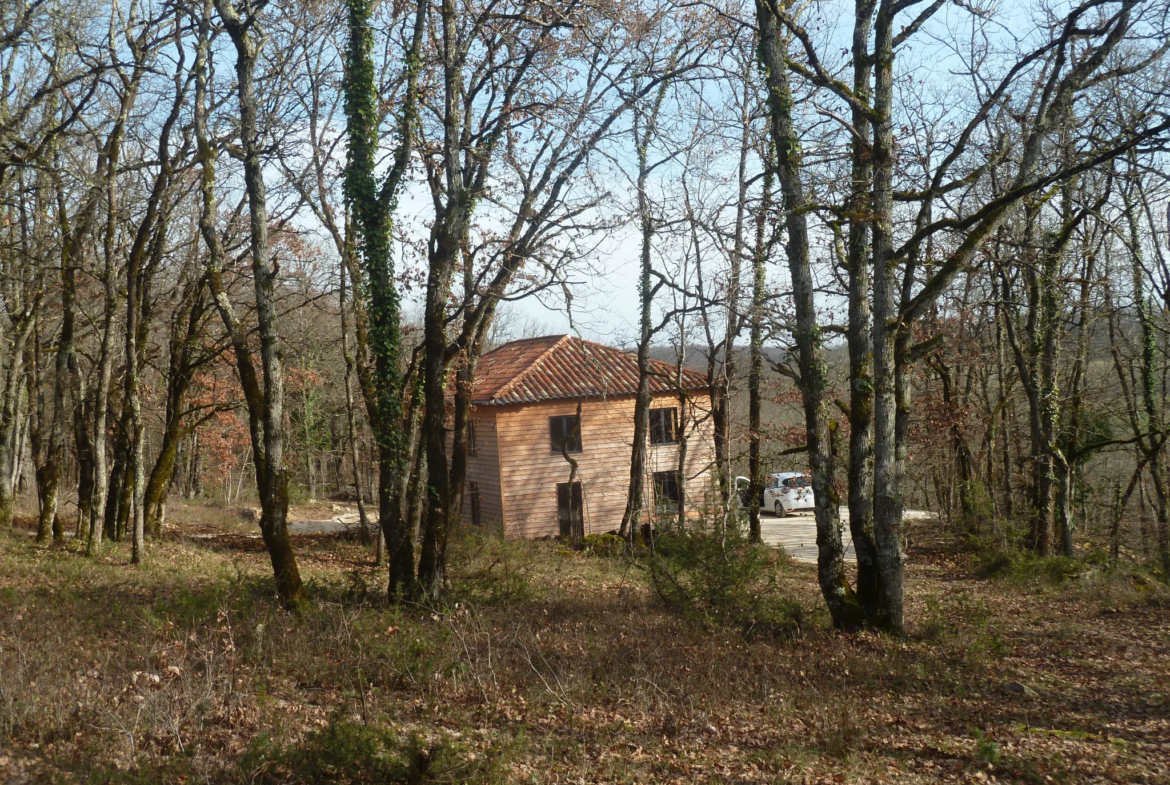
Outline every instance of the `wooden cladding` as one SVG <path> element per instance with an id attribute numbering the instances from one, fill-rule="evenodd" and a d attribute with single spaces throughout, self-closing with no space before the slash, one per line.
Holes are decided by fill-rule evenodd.
<path id="1" fill-rule="evenodd" d="M 475 451 L 469 450 L 467 473 L 468 491 L 463 494 L 462 518 L 468 521 L 485 524 L 504 521 L 504 516 L 496 423 L 490 412 L 477 412 L 473 425 Z"/>
<path id="2" fill-rule="evenodd" d="M 480 517 L 486 522 L 502 520 L 507 537 L 574 536 L 612 531 L 619 528 L 628 490 L 633 433 L 634 397 L 583 400 L 578 418 L 577 400 L 476 407 L 477 453 L 469 459 L 468 480 L 478 483 Z M 655 395 L 652 411 L 665 413 L 651 418 L 659 424 L 647 454 L 645 509 L 651 514 L 676 510 L 681 495 L 689 512 L 701 509 L 710 491 L 714 436 L 705 411 L 689 413 L 673 394 Z M 687 438 L 686 465 L 679 471 L 679 439 Z M 471 494 L 465 494 L 464 519 L 471 521 Z M 559 485 L 567 487 L 571 476 L 580 491 L 558 490 Z M 655 481 L 655 474 L 672 473 L 671 480 Z"/>

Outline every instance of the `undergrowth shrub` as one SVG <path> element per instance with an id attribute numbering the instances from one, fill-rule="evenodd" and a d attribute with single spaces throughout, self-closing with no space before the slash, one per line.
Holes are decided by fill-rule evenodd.
<path id="1" fill-rule="evenodd" d="M 335 720 L 325 728 L 308 734 L 297 743 L 282 746 L 266 734 L 254 740 L 241 759 L 241 769 L 246 781 L 268 785 L 291 783 L 332 783 L 339 785 L 362 783 L 401 783 L 409 785 L 422 785 L 426 783 L 498 783 L 497 753 L 478 753 L 449 739 L 427 740 L 418 735 L 405 736 L 387 728 Z"/>
<path id="2" fill-rule="evenodd" d="M 626 549 L 626 541 L 618 535 L 610 533 L 586 535 L 582 541 L 582 548 L 585 552 L 600 556 L 618 556 L 624 554 Z"/>
<path id="3" fill-rule="evenodd" d="M 977 575 L 986 578 L 1004 578 L 1027 582 L 1038 582 L 1058 585 L 1079 577 L 1091 568 L 1091 565 L 1081 560 L 1060 555 L 1043 557 L 1026 551 L 993 550 L 975 553 Z"/>
<path id="4" fill-rule="evenodd" d="M 1131 607 L 1170 608 L 1170 589 L 1165 580 L 1165 575 L 1156 568 L 1147 564 L 1127 562 L 1106 562 L 1106 566 L 1084 577 L 1078 588 L 1088 597 L 1100 603 L 1102 610 L 1115 611 Z"/>
<path id="5" fill-rule="evenodd" d="M 995 520 L 995 513 L 993 501 L 986 485 L 981 480 L 973 479 L 967 483 L 966 489 L 960 488 L 961 496 L 965 497 L 965 504 L 961 504 L 957 516 L 958 531 L 965 536 L 978 536 L 984 529 L 987 523 Z"/>
<path id="6" fill-rule="evenodd" d="M 667 607 L 702 622 L 740 627 L 747 636 L 789 637 L 800 633 L 805 619 L 804 609 L 798 602 L 782 594 L 776 580 L 776 570 L 787 557 L 777 550 L 749 542 L 741 523 L 733 522 L 725 526 L 705 516 L 687 527 L 669 526 L 657 533 L 654 550 L 646 559 L 646 573 L 650 585 Z"/>
<path id="7" fill-rule="evenodd" d="M 918 628 L 921 638 L 930 643 L 950 642 L 950 649 L 960 653 L 965 665 L 977 665 L 986 660 L 1002 658 L 1008 651 L 1008 645 L 995 627 L 993 613 L 984 600 L 973 598 L 964 592 L 955 595 L 941 596 L 930 594 L 925 599 L 926 608 Z"/>
<path id="8" fill-rule="evenodd" d="M 1102 562 L 1102 554 L 1094 552 L 1073 559 L 1062 555 L 1040 556 L 1030 551 L 1025 545 L 1026 527 L 1005 523 L 996 533 L 984 535 L 969 534 L 962 539 L 963 548 L 970 554 L 975 572 L 981 578 L 1005 579 L 1025 583 L 1037 583 L 1059 585 L 1080 577 L 1098 567 Z"/>
<path id="9" fill-rule="evenodd" d="M 505 539 L 501 530 L 493 533 L 461 529 L 454 532 L 448 547 L 453 592 L 447 595 L 449 599 L 476 605 L 493 606 L 530 599 L 533 593 L 529 578 L 537 554 L 530 543 Z"/>

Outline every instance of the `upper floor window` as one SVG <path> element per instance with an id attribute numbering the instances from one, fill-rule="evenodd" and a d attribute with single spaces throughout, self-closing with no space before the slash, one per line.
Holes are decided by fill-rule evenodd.
<path id="1" fill-rule="evenodd" d="M 550 445 L 552 453 L 577 453 L 582 452 L 582 444 L 580 428 L 580 419 L 578 415 L 553 416 L 549 418 Z"/>
<path id="2" fill-rule="evenodd" d="M 467 454 L 470 458 L 476 456 L 477 447 L 476 436 L 476 425 L 474 420 L 469 420 L 468 423 L 467 450 Z"/>
<path id="3" fill-rule="evenodd" d="M 651 409 L 649 414 L 650 434 L 650 444 L 672 444 L 677 442 L 677 408 L 669 408 Z"/>

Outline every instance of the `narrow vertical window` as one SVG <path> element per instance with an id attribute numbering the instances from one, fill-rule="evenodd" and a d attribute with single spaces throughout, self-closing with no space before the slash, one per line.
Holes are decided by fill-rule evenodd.
<path id="1" fill-rule="evenodd" d="M 567 539 L 578 540 L 584 536 L 583 508 L 583 499 L 582 486 L 580 482 L 570 483 L 560 483 L 556 485 L 559 529 L 560 536 Z"/>
<path id="2" fill-rule="evenodd" d="M 582 445 L 580 427 L 580 418 L 576 415 L 549 417 L 550 447 L 552 453 L 559 454 L 563 452 L 574 453 L 582 453 Z"/>
<path id="3" fill-rule="evenodd" d="M 679 474 L 677 470 L 653 473 L 654 496 L 656 509 L 659 514 L 674 514 L 678 512 L 680 501 Z"/>
<path id="4" fill-rule="evenodd" d="M 677 408 L 670 408 L 650 409 L 650 444 L 672 444 L 677 443 Z"/>
<path id="5" fill-rule="evenodd" d="M 481 503 L 480 490 L 477 482 L 470 482 L 470 495 L 471 521 L 474 526 L 479 526 L 481 523 Z"/>

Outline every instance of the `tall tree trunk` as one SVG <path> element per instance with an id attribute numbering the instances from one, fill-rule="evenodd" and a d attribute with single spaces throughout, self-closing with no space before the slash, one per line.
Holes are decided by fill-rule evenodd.
<path id="1" fill-rule="evenodd" d="M 29 437 L 33 460 L 34 476 L 37 488 L 39 514 L 36 541 L 45 542 L 50 537 L 56 514 L 59 465 L 49 455 L 51 449 L 49 430 L 53 426 L 46 410 L 44 373 L 41 358 L 40 315 L 34 316 L 32 340 L 26 349 L 25 364 L 29 369 L 25 376 L 29 409 Z"/>
<path id="2" fill-rule="evenodd" d="M 166 379 L 167 394 L 162 436 L 157 456 L 149 474 L 143 497 L 145 531 L 152 537 L 161 537 L 167 491 L 172 479 L 179 445 L 186 432 L 183 423 L 186 395 L 193 378 L 195 358 L 193 353 L 202 332 L 201 324 L 206 310 L 204 275 L 197 275 L 194 280 L 188 280 L 177 310 L 171 321 L 168 368 Z"/>
<path id="3" fill-rule="evenodd" d="M 892 0 L 882 0 L 876 16 L 873 64 L 875 77 L 874 88 L 872 227 L 873 260 L 874 452 L 874 535 L 877 570 L 877 604 L 867 616 L 876 627 L 900 635 L 904 628 L 903 612 L 902 479 L 898 474 L 897 447 L 897 413 L 898 385 L 895 352 L 898 335 L 898 289 L 895 282 L 897 267 L 893 242 L 893 171 L 894 167 L 893 70 L 893 27 L 896 8 Z"/>
<path id="4" fill-rule="evenodd" d="M 199 24 L 199 48 L 197 53 L 195 123 L 202 174 L 201 186 L 203 205 L 199 226 L 208 249 L 208 284 L 233 344 L 238 372 L 248 408 L 250 432 L 261 510 L 260 528 L 272 564 L 277 592 L 284 606 L 297 609 L 308 602 L 287 530 L 288 476 L 283 454 L 283 370 L 279 352 L 275 307 L 272 298 L 273 279 L 267 237 L 267 210 L 257 125 L 257 100 L 254 87 L 254 67 L 258 51 L 256 21 L 252 16 L 245 23 L 229 0 L 218 0 L 216 5 L 236 49 L 237 88 L 240 106 L 240 138 L 245 165 L 245 183 L 249 203 L 252 265 L 259 326 L 264 387 L 260 386 L 248 343 L 222 282 L 224 251 L 214 223 L 218 213 L 214 177 L 215 157 L 207 127 L 207 61 L 210 44 L 211 0 L 205 0 Z"/>
<path id="5" fill-rule="evenodd" d="M 104 535 L 107 540 L 120 541 L 124 532 L 124 519 L 122 512 L 125 508 L 124 488 L 129 445 L 126 433 L 125 407 L 123 405 L 123 414 L 117 417 L 117 429 L 114 436 L 113 463 L 109 473 L 109 480 L 103 517 Z"/>
<path id="6" fill-rule="evenodd" d="M 760 500 L 763 492 L 763 470 L 761 450 L 762 436 L 761 410 L 762 406 L 763 354 L 766 289 L 766 267 L 770 245 L 767 231 L 772 205 L 772 196 L 774 155 L 765 160 L 765 173 L 760 203 L 756 218 L 756 233 L 752 259 L 753 269 L 753 280 L 750 311 L 750 351 L 748 384 L 749 402 L 749 422 L 748 426 L 749 446 L 749 540 L 755 543 L 762 543 L 761 510 Z"/>
<path id="7" fill-rule="evenodd" d="M 1123 202 L 1129 236 L 1127 245 L 1131 263 L 1134 304 L 1140 328 L 1141 347 L 1139 362 L 1142 407 L 1145 414 L 1147 430 L 1151 435 L 1144 441 L 1150 474 L 1157 498 L 1156 511 L 1158 527 L 1158 550 L 1164 568 L 1170 570 L 1170 517 L 1168 513 L 1167 494 L 1161 466 L 1164 438 L 1152 434 L 1160 434 L 1165 427 L 1158 392 L 1158 380 L 1156 364 L 1158 351 L 1156 326 L 1152 317 L 1153 300 L 1146 297 L 1144 280 L 1146 275 L 1136 207 L 1129 189 L 1123 189 Z"/>
<path id="8" fill-rule="evenodd" d="M 107 427 L 109 408 L 109 392 L 112 379 L 114 358 L 113 345 L 114 321 L 117 308 L 117 291 L 115 261 L 115 248 L 117 224 L 116 178 L 113 172 L 108 175 L 106 207 L 107 219 L 103 240 L 104 273 L 102 278 L 104 289 L 104 304 L 96 382 L 93 397 L 93 415 L 92 438 L 95 480 L 91 505 L 92 510 L 86 548 L 87 555 L 94 555 L 100 547 L 105 531 L 106 509 L 110 483 L 107 452 Z"/>
<path id="9" fill-rule="evenodd" d="M 24 377 L 24 358 L 29 337 L 32 333 L 34 314 L 40 298 L 35 296 L 31 302 L 32 308 L 13 320 L 12 329 L 7 339 L 11 347 L 8 360 L 4 367 L 3 390 L 3 399 L 0 403 L 0 527 L 9 527 L 13 524 L 14 504 L 14 477 L 20 443 L 18 433 L 21 416 L 21 388 Z"/>
<path id="10" fill-rule="evenodd" d="M 124 383 L 124 408 L 128 413 L 125 422 L 126 431 L 129 436 L 129 451 L 125 485 L 129 490 L 130 503 L 132 551 L 131 564 L 141 564 L 145 557 L 144 517 L 139 503 L 143 462 L 142 447 L 143 426 L 139 393 L 139 350 L 138 341 L 142 299 L 140 293 L 141 277 L 138 262 L 141 256 L 132 252 L 126 268 L 126 307 L 125 340 L 126 372 Z"/>
<path id="11" fill-rule="evenodd" d="M 651 283 L 652 268 L 651 253 L 655 229 L 646 188 L 650 172 L 647 149 L 654 137 L 658 112 L 665 94 L 667 83 L 663 82 L 653 105 L 648 112 L 636 111 L 633 122 L 633 132 L 637 156 L 638 172 L 636 182 L 638 215 L 641 240 L 639 275 L 639 338 L 637 350 L 638 381 L 635 394 L 634 427 L 626 505 L 620 525 L 619 535 L 628 539 L 628 546 L 632 547 L 643 522 L 646 491 L 645 483 L 651 399 L 650 384 L 650 343 L 652 339 L 651 321 L 654 296 L 656 289 Z"/>
<path id="12" fill-rule="evenodd" d="M 726 301 L 721 363 L 714 350 L 708 361 L 708 379 L 711 384 L 712 414 L 716 471 L 721 515 L 725 521 L 730 508 L 730 500 L 734 482 L 732 467 L 731 393 L 736 381 L 737 368 L 735 342 L 742 329 L 743 321 L 740 310 L 742 266 L 745 245 L 744 235 L 748 212 L 748 190 L 749 186 L 748 163 L 751 146 L 751 102 L 745 96 L 740 122 L 741 129 L 738 165 L 736 210 L 725 297 Z M 745 94 L 750 89 L 745 82 Z"/>
<path id="13" fill-rule="evenodd" d="M 872 324 L 870 302 L 870 236 L 869 193 L 872 170 L 871 126 L 869 117 L 861 107 L 853 107 L 851 119 L 856 133 L 851 142 L 851 183 L 848 205 L 849 228 L 847 249 L 848 273 L 848 328 L 847 337 L 850 382 L 848 492 L 849 524 L 857 562 L 857 598 L 863 610 L 875 609 L 878 599 L 878 579 L 876 544 L 873 527 L 873 419 Z M 869 39 L 876 0 L 856 0 L 853 35 L 853 91 L 859 102 L 868 105 L 871 97 L 871 63 L 869 51 Z"/>
<path id="14" fill-rule="evenodd" d="M 346 50 L 345 103 L 347 122 L 347 162 L 345 172 L 345 195 L 365 271 L 368 325 L 368 348 L 373 355 L 372 374 L 362 382 L 370 424 L 379 450 L 379 520 L 388 551 L 389 570 L 388 595 L 393 600 L 415 594 L 415 543 L 402 505 L 408 471 L 402 414 L 404 380 L 399 366 L 402 361 L 399 303 L 390 243 L 392 221 L 412 151 L 417 115 L 417 80 L 428 2 L 416 2 L 413 33 L 408 50 L 404 53 L 405 85 L 398 125 L 399 137 L 392 166 L 380 185 L 374 176 L 379 149 L 378 102 L 373 57 L 373 34 L 370 21 L 373 5 L 369 0 L 347 0 L 348 41 Z M 359 348 L 362 341 L 363 323 L 360 313 L 357 321 Z M 359 280 L 354 274 L 355 292 Z"/>
<path id="15" fill-rule="evenodd" d="M 787 236 L 786 246 L 796 320 L 794 335 L 814 496 L 818 552 L 818 581 L 835 626 L 845 629 L 855 629 L 861 624 L 861 610 L 849 585 L 845 571 L 838 498 L 834 485 L 834 459 L 830 443 L 828 374 L 817 320 L 809 252 L 805 196 L 800 178 L 801 164 L 800 142 L 795 132 L 792 119 L 793 101 L 787 70 L 787 42 L 779 36 L 776 15 L 760 0 L 756 6 L 760 33 L 759 52 L 768 90 L 770 128 L 776 155 L 776 173 L 783 199 Z"/>
<path id="16" fill-rule="evenodd" d="M 349 456 L 351 460 L 362 545 L 369 545 L 371 541 L 370 526 L 366 510 L 360 473 L 352 385 L 352 380 L 354 369 L 354 356 L 350 353 L 347 320 L 347 280 L 348 260 L 344 260 L 340 267 L 339 308 L 341 323 L 341 344 L 345 364 L 344 391 Z M 381 567 L 384 558 L 383 537 L 379 531 L 376 546 L 376 564 Z M 347 221 L 345 251 L 352 254 L 351 223 Z"/>
<path id="17" fill-rule="evenodd" d="M 422 435 L 428 469 L 427 490 L 427 507 L 424 519 L 418 570 L 419 591 L 424 598 L 436 599 L 439 595 L 445 575 L 444 559 L 449 519 L 447 506 L 452 496 L 447 454 L 446 389 L 447 367 L 446 306 L 455 259 L 459 254 L 458 244 L 464 232 L 443 231 L 437 239 L 437 257 L 430 262 L 423 327 L 424 343 L 422 362 L 423 390 L 423 410 Z"/>

